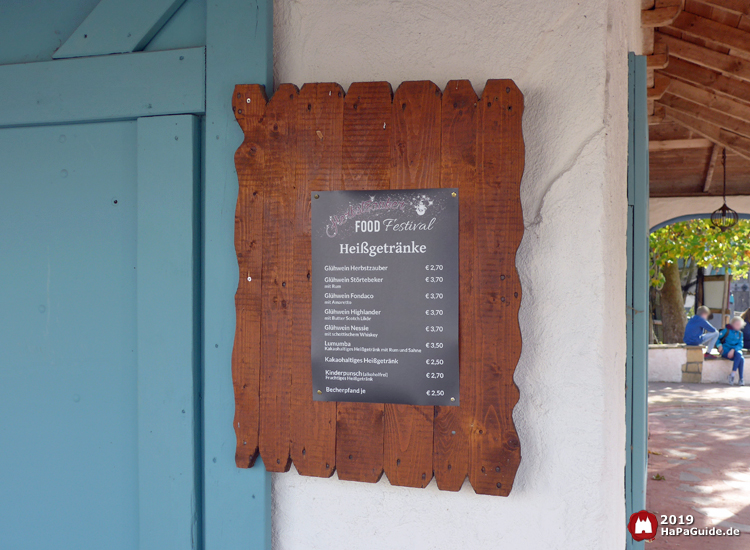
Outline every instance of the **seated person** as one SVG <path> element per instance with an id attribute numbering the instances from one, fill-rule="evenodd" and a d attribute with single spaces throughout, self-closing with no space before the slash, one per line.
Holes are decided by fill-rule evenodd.
<path id="1" fill-rule="evenodd" d="M 744 344 L 750 345 L 750 307 L 741 314 L 741 317 L 745 323 L 743 330 L 743 336 Z"/>
<path id="2" fill-rule="evenodd" d="M 719 332 L 707 320 L 713 317 L 709 308 L 705 306 L 701 306 L 696 310 L 696 314 L 687 322 L 684 334 L 684 343 L 688 345 L 699 346 L 705 345 L 707 348 L 704 355 L 705 359 L 714 359 L 710 353 L 715 345 L 719 337 Z"/>
<path id="3" fill-rule="evenodd" d="M 738 382 L 740 386 L 744 386 L 744 357 L 742 352 L 743 344 L 743 334 L 742 330 L 745 324 L 741 317 L 734 317 L 728 325 L 720 332 L 719 341 L 717 347 L 722 357 L 733 360 L 733 369 L 728 379 L 729 384 L 733 385 L 735 381 L 735 372 L 738 372 Z"/>

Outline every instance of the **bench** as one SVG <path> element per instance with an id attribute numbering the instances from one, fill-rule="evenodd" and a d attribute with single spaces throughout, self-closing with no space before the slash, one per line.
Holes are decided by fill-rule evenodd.
<path id="1" fill-rule="evenodd" d="M 683 344 L 661 344 L 659 345 L 649 345 L 648 359 L 649 381 L 660 382 L 687 383 L 725 383 L 732 369 L 733 361 L 719 358 L 704 362 L 703 349 L 699 346 L 690 346 Z"/>

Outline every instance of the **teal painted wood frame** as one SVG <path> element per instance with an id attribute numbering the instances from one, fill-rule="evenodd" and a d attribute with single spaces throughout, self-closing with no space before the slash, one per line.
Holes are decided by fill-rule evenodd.
<path id="1" fill-rule="evenodd" d="M 121 0 L 101 0 L 76 30 L 58 49 L 53 55 L 54 59 L 115 54 L 142 50 L 176 11 L 178 10 L 185 0 L 129 0 L 125 3 Z"/>
<path id="2" fill-rule="evenodd" d="M 236 83 L 260 83 L 273 90 L 273 0 L 220 0 L 208 2 L 206 18 L 206 48 L 127 54 L 0 66 L 0 80 L 8 85 L 0 89 L 0 127 L 87 121 L 132 119 L 153 115 L 204 114 L 202 121 L 201 266 L 202 321 L 200 334 L 192 336 L 201 340 L 202 400 L 201 414 L 203 471 L 202 490 L 194 492 L 204 503 L 195 509 L 202 528 L 190 547 L 210 550 L 249 549 L 271 549 L 271 507 L 270 478 L 260 460 L 253 469 L 237 469 L 234 462 L 235 436 L 232 426 L 234 399 L 231 375 L 231 360 L 235 323 L 234 297 L 239 277 L 234 244 L 234 217 L 238 186 L 233 156 L 244 138 L 231 109 L 231 94 Z M 144 145 L 150 138 L 155 145 L 149 162 L 155 162 L 162 148 L 163 127 L 142 121 Z M 185 215 L 185 208 L 163 203 L 164 197 L 153 196 L 167 212 L 148 209 L 152 216 Z M 157 538 L 163 533 L 157 522 L 168 511 L 158 509 L 163 499 L 153 501 L 159 515 L 146 520 Z M 163 451 L 155 441 L 143 441 L 156 452 Z M 155 251 L 143 249 L 143 262 Z M 150 395 L 144 388 L 144 399 L 159 398 L 158 394 Z M 146 468 L 149 460 L 145 453 L 139 458 Z M 182 220 L 195 228 L 195 218 Z M 137 303 L 145 309 L 149 306 L 145 299 Z M 133 88 L 123 88 L 122 82 L 130 82 Z M 158 491 L 149 492 L 154 499 L 159 499 Z M 142 372 L 144 377 L 164 374 Z M 192 526 L 196 525 L 196 517 L 189 517 Z M 150 344 L 144 333 L 144 346 Z M 155 133 L 147 138 L 147 129 Z M 176 217 L 171 222 L 182 224 Z"/>
<path id="3" fill-rule="evenodd" d="M 627 253 L 628 263 L 626 297 L 627 319 L 626 394 L 626 513 L 625 524 L 630 515 L 646 507 L 647 466 L 648 390 L 649 242 L 648 206 L 649 190 L 648 125 L 646 79 L 646 57 L 629 53 L 629 84 L 628 209 Z M 627 549 L 643 549 L 645 543 L 633 541 L 628 535 Z"/>
<path id="4" fill-rule="evenodd" d="M 238 190 L 234 153 L 243 141 L 243 134 L 233 115 L 231 100 L 234 86 L 239 83 L 263 84 L 271 94 L 273 79 L 273 0 L 224 0 L 208 2 L 207 13 L 204 211 L 204 460 L 205 467 L 204 486 L 205 501 L 204 536 L 206 550 L 254 549 L 271 549 L 271 482 L 260 459 L 252 469 L 237 469 L 234 459 L 236 439 L 232 426 L 234 411 L 234 397 L 231 373 L 231 360 L 236 319 L 234 297 L 237 288 L 239 273 L 234 244 L 234 219 Z"/>
<path id="5" fill-rule="evenodd" d="M 139 544 L 140 550 L 176 550 L 196 547 L 200 534 L 202 471 L 201 439 L 200 378 L 200 169 L 200 127 L 198 118 L 190 115 L 141 118 L 137 120 L 137 325 Z"/>
<path id="6" fill-rule="evenodd" d="M 121 119 L 134 119 L 138 117 L 189 113 L 202 114 L 205 108 L 205 48 L 191 48 L 181 50 L 161 51 L 0 66 L 0 127 Z"/>

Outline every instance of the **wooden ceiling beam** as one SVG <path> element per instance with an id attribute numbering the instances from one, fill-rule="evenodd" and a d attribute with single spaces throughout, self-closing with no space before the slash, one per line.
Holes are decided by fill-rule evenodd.
<path id="1" fill-rule="evenodd" d="M 661 124 L 665 118 L 665 110 L 663 106 L 655 103 L 654 108 L 654 112 L 648 116 L 648 124 L 651 125 Z"/>
<path id="2" fill-rule="evenodd" d="M 655 29 L 650 27 L 648 28 L 642 28 L 642 51 L 643 55 L 650 55 L 654 53 L 655 41 Z"/>
<path id="3" fill-rule="evenodd" d="M 672 119 L 694 132 L 717 144 L 734 152 L 745 159 L 750 160 L 750 139 L 727 131 L 716 125 L 700 119 L 694 116 L 665 105 L 666 114 L 668 118 Z"/>
<path id="4" fill-rule="evenodd" d="M 682 5 L 675 5 L 677 6 L 672 6 L 643 10 L 641 13 L 641 27 L 654 28 L 670 25 L 679 15 L 682 10 Z"/>
<path id="5" fill-rule="evenodd" d="M 663 74 L 674 79 L 685 81 L 697 86 L 708 88 L 717 93 L 736 100 L 750 102 L 750 82 L 744 81 L 726 76 L 718 72 L 670 55 L 669 65 L 660 71 Z"/>
<path id="6" fill-rule="evenodd" d="M 657 32 L 654 36 L 658 42 L 666 44 L 669 49 L 670 57 L 676 57 L 696 64 L 746 81 L 750 81 L 750 61 L 738 57 L 725 54 L 679 39 L 669 35 Z"/>
<path id="7" fill-rule="evenodd" d="M 750 143 L 750 122 L 737 119 L 719 111 L 714 110 L 689 100 L 684 99 L 669 93 L 662 98 L 660 102 L 667 107 L 671 108 L 715 125 L 723 129 L 747 137 Z"/>
<path id="8" fill-rule="evenodd" d="M 708 148 L 713 146 L 713 142 L 704 138 L 692 138 L 690 139 L 659 140 L 657 141 L 649 141 L 649 152 L 669 151 L 674 150 Z"/>
<path id="9" fill-rule="evenodd" d="M 707 168 L 706 175 L 704 181 L 703 192 L 708 193 L 711 185 L 715 168 L 719 153 L 721 149 L 720 147 L 714 144 L 712 150 L 711 157 Z"/>
<path id="10" fill-rule="evenodd" d="M 669 93 L 676 96 L 714 110 L 734 118 L 750 123 L 750 105 L 743 104 L 721 96 L 712 91 L 699 88 L 678 80 L 670 80 Z"/>
<path id="11" fill-rule="evenodd" d="M 750 53 L 750 34 L 735 27 L 727 25 L 688 12 L 682 11 L 678 16 L 671 24 L 671 26 L 684 32 L 689 35 L 708 40 L 732 49 L 735 49 Z"/>
<path id="12" fill-rule="evenodd" d="M 668 66 L 669 60 L 668 48 L 666 44 L 661 44 L 657 45 L 654 45 L 654 49 L 653 54 L 647 56 L 647 69 L 663 69 Z"/>
<path id="13" fill-rule="evenodd" d="M 735 13 L 743 15 L 750 15 L 750 4 L 745 0 L 700 0 L 702 3 L 716 6 Z"/>
<path id="14" fill-rule="evenodd" d="M 654 88 L 647 89 L 647 100 L 657 100 L 661 98 L 665 94 L 669 87 L 671 82 L 671 79 L 659 73 L 655 74 Z"/>

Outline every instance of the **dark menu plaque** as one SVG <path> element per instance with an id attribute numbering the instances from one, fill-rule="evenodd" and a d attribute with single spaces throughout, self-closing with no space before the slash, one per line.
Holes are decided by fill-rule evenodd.
<path id="1" fill-rule="evenodd" d="M 430 405 L 459 405 L 458 321 L 459 287 L 458 268 L 459 213 L 457 189 L 313 192 L 312 197 L 312 334 L 311 340 L 313 395 L 315 400 Z"/>

